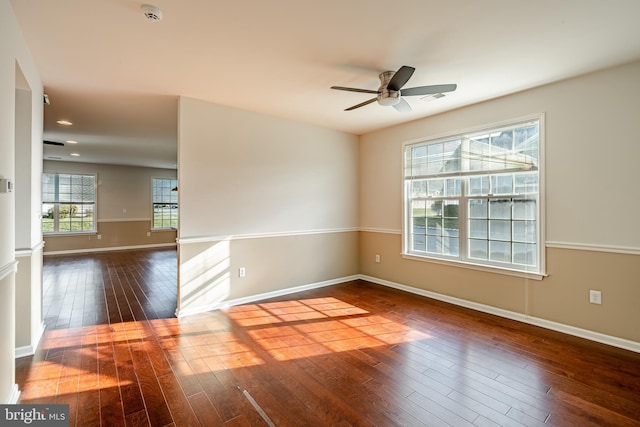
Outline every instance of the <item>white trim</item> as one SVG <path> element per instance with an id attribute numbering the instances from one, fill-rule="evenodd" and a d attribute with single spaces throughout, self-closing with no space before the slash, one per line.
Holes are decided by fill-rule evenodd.
<path id="1" fill-rule="evenodd" d="M 2 280 L 6 277 L 13 273 L 17 272 L 18 260 L 14 260 L 5 265 L 0 267 L 0 280 Z"/>
<path id="2" fill-rule="evenodd" d="M 97 220 L 97 223 L 102 223 L 121 222 L 140 222 L 145 221 L 150 222 L 152 218 L 117 218 L 113 219 L 101 219 Z"/>
<path id="3" fill-rule="evenodd" d="M 386 234 L 391 234 L 402 235 L 402 230 L 398 229 L 385 229 L 375 228 L 363 227 L 359 229 L 359 231 L 364 232 L 368 232 Z"/>
<path id="4" fill-rule="evenodd" d="M 129 246 L 106 247 L 94 248 L 78 249 L 57 251 L 45 252 L 44 253 L 45 256 L 54 255 L 79 254 L 80 253 L 103 252 L 124 250 L 141 249 L 153 248 L 174 247 L 176 246 L 176 243 L 164 243 L 160 244 L 137 245 Z"/>
<path id="5" fill-rule="evenodd" d="M 6 404 L 13 405 L 18 403 L 21 392 L 20 391 L 17 384 L 14 384 L 8 397 Z"/>
<path id="6" fill-rule="evenodd" d="M 614 253 L 636 255 L 640 255 L 640 247 L 623 246 L 613 245 L 605 245 L 556 241 L 546 241 L 544 246 L 548 248 L 571 249 L 577 250 Z M 400 235 L 402 234 L 401 230 L 366 227 L 362 227 L 358 231 L 385 234 L 396 234 Z"/>
<path id="7" fill-rule="evenodd" d="M 230 307 L 238 305 L 250 303 L 276 297 L 318 288 L 330 286 L 358 279 L 360 275 L 353 275 L 345 277 L 293 287 L 249 296 L 240 298 L 222 301 L 218 303 L 204 306 L 176 310 L 176 317 L 182 317 L 201 313 Z"/>
<path id="8" fill-rule="evenodd" d="M 381 285 L 397 289 L 430 298 L 478 311 L 521 322 L 601 343 L 635 352 L 640 354 L 640 342 L 633 341 L 588 330 L 539 318 L 529 316 L 525 314 L 502 309 L 458 298 L 437 293 L 365 275 L 359 275 L 360 279 Z"/>
<path id="9" fill-rule="evenodd" d="M 548 277 L 546 273 L 531 272 L 527 271 L 504 268 L 492 265 L 477 264 L 466 261 L 441 259 L 440 258 L 420 256 L 416 255 L 403 253 L 401 254 L 402 258 L 416 261 L 427 262 L 470 269 L 487 272 L 537 280 L 542 280 L 544 277 Z"/>
<path id="10" fill-rule="evenodd" d="M 38 332 L 34 338 L 35 338 L 30 345 L 18 347 L 15 348 L 15 357 L 16 359 L 28 356 L 35 354 L 35 352 L 44 333 L 46 325 L 43 322 L 40 327 Z"/>
<path id="11" fill-rule="evenodd" d="M 33 247 L 32 248 L 28 248 L 16 249 L 15 252 L 15 256 L 16 258 L 23 257 L 27 257 L 31 256 L 36 252 L 42 249 L 45 245 L 45 240 L 41 241 Z"/>
<path id="12" fill-rule="evenodd" d="M 195 236 L 189 237 L 183 237 L 176 239 L 177 243 L 181 244 L 204 243 L 208 242 L 227 241 L 251 239 L 299 236 L 308 235 L 353 232 L 361 231 L 356 227 L 352 228 L 329 229 L 323 230 L 310 230 L 285 232 L 263 233 L 248 234 L 226 235 Z"/>
<path id="13" fill-rule="evenodd" d="M 625 254 L 640 255 L 640 247 L 632 247 L 608 245 L 602 245 L 578 243 L 550 241 L 546 241 L 546 247 L 551 248 L 570 249 L 586 251 L 590 251 L 614 253 Z"/>

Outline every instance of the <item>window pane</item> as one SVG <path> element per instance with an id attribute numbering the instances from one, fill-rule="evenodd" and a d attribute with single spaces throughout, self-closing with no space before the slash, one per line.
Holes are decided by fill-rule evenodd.
<path id="1" fill-rule="evenodd" d="M 411 210 L 412 208 L 411 216 L 414 217 L 425 217 L 426 215 L 426 202 L 423 200 L 415 200 L 411 202 Z"/>
<path id="2" fill-rule="evenodd" d="M 509 131 L 504 131 L 497 133 L 491 134 L 491 140 L 490 144 L 494 147 L 504 150 L 512 150 L 513 146 L 513 130 L 507 130 Z"/>
<path id="3" fill-rule="evenodd" d="M 445 203 L 441 200 L 431 201 L 431 200 L 426 202 L 426 216 L 429 217 L 442 217 L 443 211 L 443 203 Z"/>
<path id="4" fill-rule="evenodd" d="M 480 240 L 470 239 L 469 242 L 469 254 L 470 258 L 480 259 L 484 260 L 488 259 L 488 253 L 487 246 L 488 242 L 485 240 Z"/>
<path id="5" fill-rule="evenodd" d="M 536 221 L 513 221 L 513 241 L 522 242 L 535 243 L 537 239 Z"/>
<path id="6" fill-rule="evenodd" d="M 495 175 L 491 176 L 491 186 L 493 194 L 513 194 L 513 174 L 509 174 L 507 175 Z"/>
<path id="7" fill-rule="evenodd" d="M 489 202 L 489 217 L 492 219 L 511 219 L 511 199 L 496 199 Z"/>
<path id="8" fill-rule="evenodd" d="M 442 240 L 441 236 L 437 235 L 439 236 L 427 236 L 427 252 L 435 253 L 437 254 L 441 254 L 442 252 Z"/>
<path id="9" fill-rule="evenodd" d="M 530 244 L 514 243 L 512 247 L 513 247 L 513 263 L 519 264 L 533 266 L 537 264 L 536 257 L 536 244 Z"/>
<path id="10" fill-rule="evenodd" d="M 442 240 L 443 244 L 442 248 L 443 252 L 442 253 L 446 255 L 457 256 L 459 255 L 459 239 L 455 237 L 448 237 L 444 236 Z"/>
<path id="11" fill-rule="evenodd" d="M 426 236 L 424 235 L 413 235 L 412 250 L 424 252 L 426 251 Z"/>
<path id="12" fill-rule="evenodd" d="M 444 194 L 444 179 L 432 179 L 428 180 L 428 195 L 433 197 L 437 197 L 445 195 Z"/>
<path id="13" fill-rule="evenodd" d="M 443 213 L 444 217 L 443 218 L 444 234 L 450 236 L 459 236 L 459 224 L 458 201 L 449 201 L 444 201 Z"/>
<path id="14" fill-rule="evenodd" d="M 534 146 L 536 147 L 538 146 L 539 126 L 536 124 L 531 126 L 521 127 L 514 130 L 514 145 L 517 150 L 521 151 L 529 148 Z"/>
<path id="15" fill-rule="evenodd" d="M 435 143 L 427 146 L 427 174 L 438 174 L 443 172 L 443 143 Z"/>
<path id="16" fill-rule="evenodd" d="M 469 177 L 469 195 L 485 195 L 489 194 L 490 190 L 489 181 L 489 176 L 481 176 L 477 177 Z"/>
<path id="17" fill-rule="evenodd" d="M 419 176 L 426 175 L 427 171 L 427 166 L 426 168 L 427 160 L 427 146 L 420 146 L 412 148 L 411 153 L 411 161 L 412 159 L 411 168 L 411 172 L 412 176 Z"/>
<path id="18" fill-rule="evenodd" d="M 522 220 L 535 220 L 537 215 L 536 208 L 536 200 L 519 200 L 517 199 L 513 201 L 513 219 Z"/>
<path id="19" fill-rule="evenodd" d="M 427 219 L 427 234 L 432 235 L 436 235 L 440 236 L 442 233 L 442 218 L 440 217 L 430 217 L 428 218 Z"/>
<path id="20" fill-rule="evenodd" d="M 412 233 L 417 234 L 426 234 L 426 218 L 422 217 L 416 217 L 412 219 L 413 226 L 412 229 Z"/>
<path id="21" fill-rule="evenodd" d="M 415 181 L 411 181 L 411 192 L 410 197 L 413 198 L 425 198 L 427 195 L 427 181 L 425 180 L 419 180 Z"/>
<path id="22" fill-rule="evenodd" d="M 511 221 L 505 220 L 489 220 L 489 238 L 492 240 L 500 240 L 511 241 Z"/>
<path id="23" fill-rule="evenodd" d="M 489 241 L 489 259 L 493 261 L 507 262 L 511 263 L 511 243 L 507 242 Z"/>
<path id="24" fill-rule="evenodd" d="M 514 192 L 517 194 L 526 194 L 537 193 L 539 188 L 538 181 L 538 175 L 537 171 L 532 173 L 524 173 L 515 175 L 515 185 Z"/>
<path id="25" fill-rule="evenodd" d="M 445 196 L 449 197 L 453 197 L 460 196 L 461 194 L 461 179 L 459 178 L 451 178 L 445 180 Z"/>
<path id="26" fill-rule="evenodd" d="M 473 238 L 484 239 L 488 238 L 488 220 L 483 220 L 469 219 L 469 237 Z"/>
<path id="27" fill-rule="evenodd" d="M 488 200 L 484 199 L 474 199 L 469 201 L 469 218 L 488 218 Z"/>
<path id="28" fill-rule="evenodd" d="M 444 159 L 444 172 L 457 172 L 461 170 L 461 140 L 457 139 L 452 141 L 448 141 L 444 143 L 443 155 Z"/>

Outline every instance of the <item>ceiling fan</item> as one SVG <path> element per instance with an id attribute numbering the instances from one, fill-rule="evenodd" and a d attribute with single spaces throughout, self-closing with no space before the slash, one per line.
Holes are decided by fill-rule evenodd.
<path id="1" fill-rule="evenodd" d="M 456 90 L 457 84 L 450 84 L 423 86 L 402 89 L 414 73 L 415 68 L 408 66 L 402 66 L 396 71 L 388 71 L 382 72 L 379 76 L 381 83 L 378 90 L 374 90 L 362 89 L 338 86 L 332 86 L 331 89 L 355 92 L 376 94 L 376 97 L 363 102 L 348 108 L 344 111 L 350 111 L 377 101 L 379 105 L 388 106 L 393 106 L 398 112 L 410 112 L 412 107 L 401 97 L 405 96 L 428 95 L 439 94 L 445 92 L 450 92 Z"/>

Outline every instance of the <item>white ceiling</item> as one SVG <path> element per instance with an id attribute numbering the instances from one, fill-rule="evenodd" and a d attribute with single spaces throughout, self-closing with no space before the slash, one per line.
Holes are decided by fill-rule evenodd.
<path id="1" fill-rule="evenodd" d="M 141 11 L 141 0 L 10 0 L 52 103 L 45 107 L 45 139 L 61 142 L 72 138 L 80 143 L 62 148 L 45 145 L 45 157 L 54 156 L 76 161 L 142 165 L 171 168 L 176 166 L 177 96 L 188 97 L 360 134 L 607 67 L 640 59 L 640 0 L 404 0 L 386 1 L 374 0 L 249 0 L 230 2 L 207 0 L 148 0 L 163 11 L 163 21 L 147 22 Z M 403 114 L 375 103 L 347 113 L 343 109 L 370 98 L 367 94 L 329 90 L 332 85 L 378 89 L 378 72 L 397 69 L 404 64 L 417 68 L 407 87 L 457 82 L 459 89 L 440 99 L 427 102 L 417 97 L 407 98 L 414 112 Z M 63 129 L 55 120 L 68 119 L 75 125 Z M 68 157 L 73 150 L 81 157 Z"/>

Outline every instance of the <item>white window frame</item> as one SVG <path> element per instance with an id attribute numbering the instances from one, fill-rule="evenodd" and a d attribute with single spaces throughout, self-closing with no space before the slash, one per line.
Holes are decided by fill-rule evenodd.
<path id="1" fill-rule="evenodd" d="M 473 128 L 407 141 L 402 144 L 402 213 L 403 217 L 402 236 L 402 258 L 448 265 L 486 271 L 539 280 L 546 276 L 545 243 L 545 140 L 545 113 L 540 113 Z M 484 199 L 531 198 L 531 196 L 517 195 L 510 195 L 470 196 L 465 192 L 464 183 L 460 197 L 453 197 L 452 200 L 459 200 L 459 256 L 438 255 L 430 253 L 417 253 L 411 250 L 411 213 L 409 207 L 410 202 L 405 174 L 406 161 L 405 152 L 408 146 L 436 143 L 465 135 L 476 134 L 516 125 L 532 121 L 538 121 L 539 127 L 538 192 L 535 197 L 537 201 L 536 247 L 537 267 L 520 265 L 496 263 L 489 261 L 480 261 L 466 256 L 467 247 L 469 239 L 467 225 L 469 218 L 467 208 L 469 199 L 478 198 Z M 448 199 L 444 197 L 437 197 L 432 200 Z"/>
<path id="2" fill-rule="evenodd" d="M 47 236 L 64 235 L 72 235 L 93 234 L 97 234 L 97 208 L 98 204 L 97 183 L 97 175 L 89 173 L 56 172 L 49 172 L 45 171 L 42 175 L 53 175 L 58 176 L 62 175 L 79 176 L 88 176 L 93 178 L 93 189 L 94 195 L 91 230 L 68 231 L 60 230 L 60 216 L 59 211 L 60 205 L 75 204 L 79 204 L 76 202 L 51 202 L 42 200 L 41 205 L 41 210 L 43 210 L 44 205 L 53 205 L 54 219 L 54 231 L 46 231 L 42 230 L 43 235 Z M 41 230 L 43 227 L 42 222 L 41 224 Z M 43 211 L 41 217 L 43 217 L 44 212 Z"/>
<path id="3" fill-rule="evenodd" d="M 171 226 L 167 227 L 156 227 L 155 224 L 156 220 L 155 213 L 155 206 L 156 202 L 154 196 L 154 181 L 157 180 L 175 181 L 176 188 L 178 184 L 178 178 L 156 177 L 151 177 L 151 226 L 152 224 L 151 231 L 163 231 L 168 230 L 177 229 L 177 223 L 175 227 Z M 176 214 L 178 214 L 178 222 L 179 220 L 179 214 L 178 210 L 179 204 L 179 200 L 174 203 L 169 202 L 169 204 L 176 204 Z"/>

